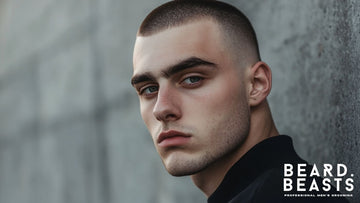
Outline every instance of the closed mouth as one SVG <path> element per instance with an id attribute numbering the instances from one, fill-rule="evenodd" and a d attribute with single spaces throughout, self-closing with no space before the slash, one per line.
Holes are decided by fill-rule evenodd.
<path id="1" fill-rule="evenodd" d="M 158 136 L 157 142 L 158 144 L 167 139 L 177 137 L 189 137 L 191 136 L 178 131 L 171 130 L 169 131 L 168 131 L 160 133 L 159 138 Z"/>

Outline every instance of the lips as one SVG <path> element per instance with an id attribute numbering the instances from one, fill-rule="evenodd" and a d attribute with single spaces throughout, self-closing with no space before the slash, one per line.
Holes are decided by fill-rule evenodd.
<path id="1" fill-rule="evenodd" d="M 161 146 L 165 147 L 172 146 L 180 145 L 184 144 L 189 140 L 190 136 L 191 135 L 184 134 L 184 133 L 172 130 L 170 131 L 162 132 L 159 136 L 157 140 L 157 143 Z"/>

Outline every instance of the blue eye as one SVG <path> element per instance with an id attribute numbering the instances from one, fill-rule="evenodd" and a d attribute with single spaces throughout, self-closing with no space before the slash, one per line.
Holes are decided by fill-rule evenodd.
<path id="1" fill-rule="evenodd" d="M 141 92 L 141 94 L 151 94 L 158 91 L 158 87 L 156 86 L 151 86 L 144 88 Z"/>
<path id="2" fill-rule="evenodd" d="M 183 83 L 190 84 L 190 85 L 201 81 L 203 79 L 201 77 L 197 76 L 192 76 L 190 77 L 189 77 L 184 80 L 183 79 Z"/>

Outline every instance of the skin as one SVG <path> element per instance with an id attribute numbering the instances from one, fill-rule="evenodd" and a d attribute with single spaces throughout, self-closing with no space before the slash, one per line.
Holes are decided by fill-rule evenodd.
<path id="1" fill-rule="evenodd" d="M 269 94 L 271 87 L 271 70 L 264 62 L 248 61 L 242 64 L 253 64 L 245 67 L 239 63 L 233 50 L 225 42 L 219 26 L 212 20 L 202 19 L 179 26 L 167 29 L 146 37 L 138 36 L 135 43 L 133 63 L 134 69 L 132 83 L 139 95 L 141 115 L 152 137 L 155 147 L 159 154 L 167 171 L 174 176 L 191 175 L 193 181 L 207 196 L 211 195 L 219 185 L 226 173 L 239 158 L 257 143 L 268 137 L 278 134 L 271 117 L 270 111 L 265 98 Z M 158 143 L 158 138 L 161 133 L 171 130 L 180 132 L 187 136 L 187 141 L 179 145 L 165 147 Z"/>

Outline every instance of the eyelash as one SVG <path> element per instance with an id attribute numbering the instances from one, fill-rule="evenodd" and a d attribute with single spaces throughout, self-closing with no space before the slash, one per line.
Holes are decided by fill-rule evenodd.
<path id="1" fill-rule="evenodd" d="M 187 88 L 194 88 L 199 86 L 204 78 L 200 76 L 195 75 L 193 76 L 188 76 L 183 79 L 179 84 L 184 87 Z M 159 86 L 150 84 L 151 85 L 147 85 L 139 89 L 139 95 L 145 96 L 146 97 L 150 97 L 158 91 L 158 87 Z M 151 89 L 148 88 L 155 88 L 153 87 L 157 88 L 156 91 L 150 93 L 146 93 L 144 92 Z M 194 82 L 191 82 L 190 80 L 190 84 L 186 84 L 185 81 L 188 80 L 194 79 L 195 78 L 198 80 Z"/>
<path id="2" fill-rule="evenodd" d="M 139 94 L 142 95 L 150 96 L 152 94 L 154 93 L 143 93 L 150 88 L 154 88 L 154 87 L 158 88 L 158 86 L 154 85 L 149 85 L 147 86 L 146 86 L 142 88 L 139 89 Z"/>
<path id="3" fill-rule="evenodd" d="M 198 79 L 197 81 L 193 82 L 189 81 L 192 83 L 190 84 L 186 84 L 187 87 L 195 87 L 201 83 L 201 82 L 204 78 L 200 76 L 194 75 L 196 76 L 189 76 L 187 77 L 183 80 L 182 80 L 180 84 L 184 84 L 186 80 L 190 80 L 196 78 L 197 79 Z"/>

